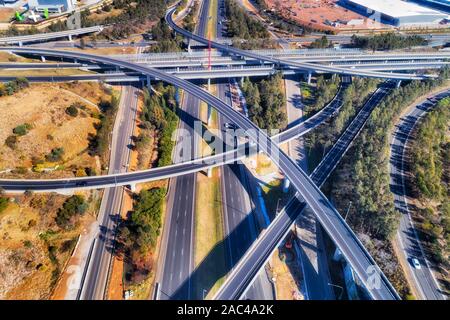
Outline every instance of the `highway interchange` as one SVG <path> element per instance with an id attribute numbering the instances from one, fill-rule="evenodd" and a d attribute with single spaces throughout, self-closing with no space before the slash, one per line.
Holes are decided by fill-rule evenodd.
<path id="1" fill-rule="evenodd" d="M 268 151 L 273 160 L 278 161 L 280 168 L 286 175 L 299 193 L 298 197 L 309 205 L 327 232 L 331 236 L 363 283 L 368 281 L 368 271 L 375 263 L 337 211 L 318 188 L 333 170 L 369 116 L 370 112 L 389 91 L 389 87 L 380 88 L 370 99 L 321 164 L 322 168 L 308 177 L 303 170 L 277 147 L 275 143 L 246 118 L 228 107 L 224 85 L 218 85 L 219 99 L 209 94 L 200 87 L 160 70 L 126 61 L 82 53 L 35 48 L 7 47 L 0 50 L 36 55 L 61 57 L 121 67 L 177 86 L 185 91 L 182 110 L 186 111 L 187 121 L 180 121 L 186 130 L 193 130 L 190 121 L 198 116 L 200 100 L 205 101 L 220 113 L 220 118 L 224 117 L 241 128 L 248 130 L 250 140 L 255 141 L 262 150 Z M 192 247 L 192 214 L 186 214 L 193 210 L 195 189 L 195 172 L 236 160 L 243 156 L 233 151 L 226 153 L 230 156 L 224 161 L 221 154 L 211 157 L 218 161 L 211 165 L 185 158 L 174 156 L 176 165 L 139 172 L 121 173 L 128 162 L 129 152 L 125 146 L 129 145 L 126 140 L 131 136 L 132 127 L 129 123 L 119 130 L 121 139 L 116 141 L 123 148 L 117 161 L 113 158 L 108 176 L 73 179 L 27 181 L 21 180 L 0 180 L 0 186 L 10 191 L 22 191 L 26 190 L 49 191 L 60 189 L 69 189 L 108 188 L 105 197 L 105 201 L 110 207 L 104 208 L 104 212 L 113 212 L 120 208 L 121 190 L 118 186 L 131 185 L 145 181 L 178 176 L 171 183 L 171 196 L 169 200 L 171 212 L 176 213 L 184 212 L 186 221 L 180 221 L 183 226 L 191 226 L 190 233 L 182 232 L 184 238 L 175 241 Z M 228 277 L 226 283 L 217 294 L 215 298 L 226 299 L 238 299 L 244 295 L 269 255 L 258 250 L 276 247 L 305 206 L 304 202 L 293 200 L 274 220 L 264 234 L 252 244 L 243 244 L 243 248 L 251 247 L 236 265 Z M 352 75 L 398 79 L 419 79 L 423 76 L 391 73 L 387 75 L 380 72 L 313 64 L 306 62 L 296 62 L 265 56 L 228 47 L 212 41 L 212 46 L 227 53 L 300 69 L 307 72 L 315 71 Z M 304 134 L 321 123 L 339 110 L 341 88 L 334 100 L 323 110 L 313 117 L 287 130 L 276 137 L 275 141 L 282 143 Z M 189 254 L 171 261 L 172 269 L 183 270 L 178 276 L 178 281 L 174 283 L 170 280 L 162 280 L 161 291 L 170 298 L 175 290 L 183 298 L 190 298 L 190 284 L 186 292 L 177 291 L 180 284 L 188 281 L 193 268 L 192 261 L 192 250 L 188 250 Z M 366 288 L 373 299 L 398 299 L 398 295 L 381 272 L 378 270 L 382 280 L 380 288 Z M 229 186 L 242 180 L 241 164 L 237 163 L 222 168 L 226 180 L 225 185 Z M 179 28 L 171 19 L 174 8 L 165 15 L 169 25 L 184 36 L 205 44 L 207 41 L 201 31 L 198 36 Z M 89 286 L 83 288 L 83 294 L 86 299 L 103 298 L 101 294 L 106 284 L 97 284 L 88 280 Z M 111 256 L 102 250 L 94 250 L 93 259 L 107 264 Z M 113 234 L 114 222 L 105 216 L 104 225 L 107 231 Z M 87 274 L 95 279 L 105 278 L 101 281 L 106 282 L 106 277 L 94 270 Z M 168 266 L 164 266 L 163 278 L 175 276 Z M 177 232 L 178 216 L 175 223 L 170 220 L 166 227 Z M 166 254 L 175 252 L 174 247 L 168 244 Z M 241 222 L 229 220 L 231 229 Z M 175 199 L 178 194 L 186 195 L 186 199 Z M 129 120 L 132 107 L 124 117 Z M 231 255 L 241 256 L 244 252 L 239 252 Z M 132 105 L 136 102 L 127 101 L 126 105 Z M 230 189 L 225 195 L 237 191 Z M 128 97 L 133 97 L 136 93 L 129 93 Z M 241 206 L 248 209 L 243 200 Z M 200 24 L 199 31 L 205 27 Z M 168 236 L 169 241 L 173 240 L 172 236 Z M 192 195 L 186 190 L 193 190 Z M 246 242 L 238 239 L 239 243 Z M 98 246 L 100 242 L 93 244 Z"/>

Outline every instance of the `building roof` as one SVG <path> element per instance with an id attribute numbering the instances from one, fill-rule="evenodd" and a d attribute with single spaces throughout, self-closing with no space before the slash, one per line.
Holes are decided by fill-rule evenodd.
<path id="1" fill-rule="evenodd" d="M 347 0 L 350 2 L 354 3 L 372 10 L 378 12 L 385 14 L 385 15 L 397 18 L 411 16 L 441 16 L 446 19 L 447 15 L 438 11 L 421 6 L 414 3 L 397 0 Z"/>

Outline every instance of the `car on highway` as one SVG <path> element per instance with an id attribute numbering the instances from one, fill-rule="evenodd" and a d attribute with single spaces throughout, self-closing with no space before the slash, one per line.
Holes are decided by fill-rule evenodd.
<path id="1" fill-rule="evenodd" d="M 235 129 L 237 128 L 236 125 L 235 125 L 232 123 L 224 123 L 224 127 L 227 129 Z"/>
<path id="2" fill-rule="evenodd" d="M 411 258 L 411 262 L 414 268 L 419 270 L 420 268 L 421 270 L 421 266 L 419 260 L 416 258 Z"/>

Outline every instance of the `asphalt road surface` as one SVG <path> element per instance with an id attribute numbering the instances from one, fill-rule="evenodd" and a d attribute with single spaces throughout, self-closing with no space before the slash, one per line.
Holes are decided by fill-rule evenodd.
<path id="1" fill-rule="evenodd" d="M 414 286 L 417 292 L 420 296 L 416 298 L 427 300 L 438 300 L 447 299 L 447 297 L 440 287 L 433 274 L 432 265 L 426 258 L 423 249 L 420 244 L 418 236 L 413 224 L 408 205 L 408 188 L 407 190 L 405 175 L 407 175 L 408 159 L 406 158 L 405 151 L 413 130 L 423 116 L 436 105 L 428 100 L 424 100 L 411 109 L 408 113 L 401 118 L 393 135 L 391 143 L 390 166 L 390 187 L 394 197 L 394 202 L 396 209 L 401 213 L 401 217 L 397 237 L 403 255 L 403 259 L 408 269 L 406 270 L 414 282 Z M 449 90 L 434 96 L 437 100 L 450 95 Z M 415 268 L 412 264 L 411 258 L 419 259 L 421 269 Z"/>
<path id="2" fill-rule="evenodd" d="M 85 281 L 82 289 L 80 298 L 84 300 L 100 300 L 104 299 L 113 252 L 115 231 L 121 209 L 124 190 L 123 187 L 106 188 L 102 201 L 98 216 L 98 220 L 100 224 L 100 229 L 88 264 Z M 109 173 L 117 173 L 127 171 L 129 161 L 131 140 L 134 126 L 137 109 L 137 99 L 138 89 L 131 86 L 124 86 L 118 111 L 113 131 L 110 162 Z"/>

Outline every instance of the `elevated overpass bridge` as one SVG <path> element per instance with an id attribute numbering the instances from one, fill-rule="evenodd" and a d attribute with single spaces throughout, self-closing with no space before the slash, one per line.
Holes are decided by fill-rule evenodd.
<path id="1" fill-rule="evenodd" d="M 322 225 L 336 243 L 345 257 L 369 291 L 370 296 L 374 299 L 399 299 L 398 295 L 384 275 L 334 207 L 306 174 L 261 131 L 248 119 L 235 111 L 219 99 L 197 86 L 182 79 L 156 69 L 124 61 L 84 53 L 31 48 L 4 48 L 6 50 L 74 59 L 78 59 L 94 63 L 108 64 L 135 71 L 171 84 L 192 94 L 215 108 L 239 127 L 249 133 L 250 140 L 257 144 L 259 149 L 268 151 L 270 157 L 277 162 L 280 168 L 313 211 Z M 23 188 L 39 190 L 59 188 L 99 188 L 136 183 L 140 181 L 147 181 L 159 176 L 157 170 L 144 172 L 132 172 L 124 174 L 83 178 L 63 179 L 57 182 L 53 180 L 15 181 L 1 180 L 0 185 L 6 189 Z M 381 282 L 378 287 L 374 288 L 367 286 L 367 281 L 370 281 L 368 271 L 371 267 L 378 274 Z M 333 68 L 341 73 L 385 77 L 379 72 L 370 71 L 364 72 Z M 175 170 L 188 173 L 178 165 Z M 418 78 L 414 75 L 407 75 L 410 78 Z M 281 229 L 275 232 L 286 232 Z M 405 75 L 395 75 L 403 78 Z M 287 219 L 295 218 L 292 216 Z"/>

